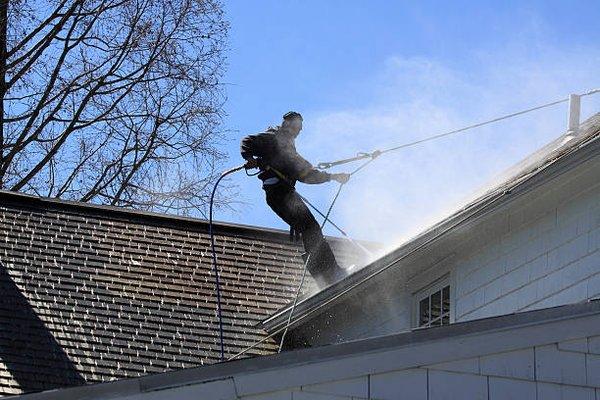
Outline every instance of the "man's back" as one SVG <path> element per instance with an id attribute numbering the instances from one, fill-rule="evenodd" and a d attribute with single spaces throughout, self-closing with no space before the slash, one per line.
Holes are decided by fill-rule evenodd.
<path id="1" fill-rule="evenodd" d="M 310 171 L 314 170 L 313 166 L 306 160 L 298 154 L 295 145 L 294 138 L 280 132 L 280 128 L 269 128 L 264 132 L 254 135 L 249 135 L 242 140 L 241 147 L 241 155 L 246 159 L 252 156 L 260 158 L 261 164 L 275 169 L 287 177 L 290 184 L 294 185 L 296 181 L 300 179 Z M 263 170 L 258 176 L 263 181 L 270 178 L 277 177 L 277 174 L 271 170 Z M 328 174 L 322 173 L 323 175 L 321 182 L 329 180 Z"/>

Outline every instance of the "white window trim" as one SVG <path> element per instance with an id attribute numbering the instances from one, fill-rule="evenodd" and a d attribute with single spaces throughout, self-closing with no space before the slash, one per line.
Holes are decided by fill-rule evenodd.
<path id="1" fill-rule="evenodd" d="M 419 304 L 421 300 L 442 289 L 446 286 L 449 286 L 450 306 L 449 315 L 450 323 L 454 322 L 453 314 L 454 308 L 453 299 L 454 295 L 453 286 L 451 283 L 450 275 L 449 273 L 424 287 L 418 291 L 412 294 L 412 329 L 424 329 L 428 327 L 419 327 Z"/>

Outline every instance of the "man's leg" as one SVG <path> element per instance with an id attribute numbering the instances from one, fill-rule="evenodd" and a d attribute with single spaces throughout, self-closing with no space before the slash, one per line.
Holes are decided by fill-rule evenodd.
<path id="1" fill-rule="evenodd" d="M 282 219 L 301 233 L 305 250 L 309 254 L 310 258 L 307 267 L 314 278 L 322 286 L 333 283 L 337 280 L 345 275 L 345 271 L 336 262 L 335 257 L 329 245 L 324 238 L 320 226 L 308 208 L 296 192 L 288 188 L 279 186 L 280 187 L 265 188 L 267 201 L 269 205 Z"/>

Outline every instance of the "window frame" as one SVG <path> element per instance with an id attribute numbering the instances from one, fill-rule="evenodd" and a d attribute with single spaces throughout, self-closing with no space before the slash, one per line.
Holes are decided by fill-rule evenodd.
<path id="1" fill-rule="evenodd" d="M 412 295 L 413 301 L 413 329 L 424 329 L 436 326 L 444 326 L 453 323 L 453 292 L 449 273 L 422 288 Z M 440 292 L 440 301 L 443 295 L 443 289 L 448 286 L 448 312 L 440 315 L 439 319 L 442 319 L 444 314 L 447 314 L 448 320 L 448 324 L 431 325 L 431 318 L 427 324 L 420 325 L 420 305 L 421 301 L 431 297 L 438 292 Z M 431 309 L 431 298 L 429 303 L 430 311 Z"/>

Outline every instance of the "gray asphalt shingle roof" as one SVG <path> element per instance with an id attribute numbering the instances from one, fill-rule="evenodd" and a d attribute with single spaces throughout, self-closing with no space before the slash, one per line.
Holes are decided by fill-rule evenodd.
<path id="1" fill-rule="evenodd" d="M 219 352 L 215 289 L 206 221 L 42 198 L 0 191 L 0 319 L 0 394 L 12 394 L 131 377 L 218 362 Z M 295 292 L 301 273 L 301 244 L 289 242 L 287 232 L 230 224 L 217 224 L 215 229 L 222 286 L 225 346 L 228 354 L 234 354 L 267 335 L 257 324 L 290 301 Z M 356 254 L 340 240 L 330 239 L 337 254 L 348 264 Z M 269 354 L 277 351 L 276 340 L 268 340 L 247 355 Z M 309 277 L 307 292 L 316 288 Z"/>

